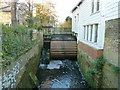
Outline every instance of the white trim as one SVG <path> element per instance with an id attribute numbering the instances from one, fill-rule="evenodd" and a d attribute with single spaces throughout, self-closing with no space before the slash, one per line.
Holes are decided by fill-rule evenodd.
<path id="1" fill-rule="evenodd" d="M 90 42 L 83 40 L 85 41 L 79 41 L 95 49 L 99 50 L 100 49 L 104 49 L 101 47 L 99 47 L 97 43 L 94 43 Z"/>

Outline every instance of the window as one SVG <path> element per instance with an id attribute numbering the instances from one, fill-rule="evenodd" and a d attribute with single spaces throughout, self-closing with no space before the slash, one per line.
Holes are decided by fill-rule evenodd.
<path id="1" fill-rule="evenodd" d="M 92 0 L 92 13 L 94 13 L 94 0 Z"/>
<path id="2" fill-rule="evenodd" d="M 88 40 L 86 41 L 97 43 L 98 35 L 98 24 L 94 24 L 90 25 L 84 25 L 84 40 Z M 92 28 L 89 28 L 90 27 Z"/>
<path id="3" fill-rule="evenodd" d="M 75 23 L 76 21 L 76 15 L 75 17 Z"/>
<path id="4" fill-rule="evenodd" d="M 87 25 L 87 41 L 89 37 L 89 25 Z"/>
<path id="5" fill-rule="evenodd" d="M 77 18 L 79 22 L 79 14 L 77 14 Z"/>
<path id="6" fill-rule="evenodd" d="M 98 11 L 99 11 L 100 7 L 100 0 L 92 0 L 92 13 L 94 13 Z"/>
<path id="7" fill-rule="evenodd" d="M 91 25 L 90 37 L 90 41 L 92 41 L 92 37 L 93 29 L 93 25 Z"/>
<path id="8" fill-rule="evenodd" d="M 84 26 L 84 40 L 86 36 L 86 26 Z"/>
<path id="9" fill-rule="evenodd" d="M 96 24 L 95 27 L 95 36 L 94 40 L 96 40 L 94 42 L 96 43 L 97 42 L 98 32 L 98 24 Z"/>
<path id="10" fill-rule="evenodd" d="M 99 0 L 97 0 L 97 11 L 99 11 Z"/>

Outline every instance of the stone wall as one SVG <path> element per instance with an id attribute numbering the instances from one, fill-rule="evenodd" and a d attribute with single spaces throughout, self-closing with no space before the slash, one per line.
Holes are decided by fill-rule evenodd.
<path id="1" fill-rule="evenodd" d="M 120 67 L 118 66 L 120 65 L 118 61 L 118 55 L 120 55 L 119 49 L 118 48 L 119 40 L 118 36 L 119 38 L 119 31 L 118 33 L 119 29 L 119 24 L 118 26 L 120 19 L 119 17 L 119 19 L 115 19 L 111 20 L 105 22 L 106 26 L 105 31 L 105 42 L 103 54 L 104 58 L 108 61 L 107 62 L 105 65 L 103 70 L 104 74 L 103 81 L 104 79 L 103 87 L 111 87 L 115 88 L 116 87 L 117 89 L 118 85 L 118 72 Z M 104 85 L 107 84 L 107 86 Z"/>
<path id="2" fill-rule="evenodd" d="M 1 56 L 2 52 L 2 25 L 0 23 L 0 60 L 2 60 L 2 54 Z M 0 90 L 1 90 L 2 84 L 2 64 L 0 62 Z"/>
<path id="3" fill-rule="evenodd" d="M 120 19 L 113 19 L 115 20 L 106 21 L 105 39 L 104 49 L 102 54 L 100 56 L 104 55 L 103 56 L 103 57 L 106 61 L 102 69 L 102 71 L 100 75 L 96 74 L 92 75 L 92 76 L 87 73 L 88 70 L 91 69 L 93 70 L 94 66 L 93 68 L 93 64 L 96 60 L 95 57 L 99 56 L 99 52 L 97 55 L 97 50 L 95 55 L 94 51 L 95 52 L 94 50 L 89 48 L 88 46 L 83 44 L 80 41 L 78 44 L 78 60 L 81 70 L 84 75 L 90 86 L 94 87 L 105 88 L 118 88 L 119 82 L 118 78 L 119 74 L 119 72 L 120 68 L 118 66 L 120 65 L 118 61 L 118 55 L 120 55 L 119 53 L 118 44 L 119 43 L 118 36 L 119 38 L 118 29 L 118 22 Z M 98 78 L 101 77 L 103 78 Z M 94 55 L 96 56 L 93 56 Z"/>
<path id="4" fill-rule="evenodd" d="M 118 20 L 120 20 L 120 19 L 114 19 L 116 20 L 112 20 L 106 21 L 106 25 L 105 36 L 105 41 L 104 50 L 103 54 L 104 56 L 108 61 L 109 62 L 117 66 L 118 66 L 118 54 L 119 56 L 118 51 L 118 34 L 119 36 L 118 29 Z"/>
<path id="5" fill-rule="evenodd" d="M 79 46 L 78 50 L 78 54 L 77 57 L 79 66 L 83 74 L 89 85 L 89 86 L 93 87 L 97 87 L 98 83 L 97 80 L 98 79 L 94 77 L 96 76 L 90 77 L 92 76 L 88 75 L 87 71 L 88 69 L 92 69 L 93 67 L 92 62 L 96 61 L 93 59 L 87 54 L 83 51 L 82 50 Z M 78 45 L 80 44 L 79 42 Z"/>
<path id="6" fill-rule="evenodd" d="M 39 40 L 40 39 L 35 45 L 34 44 L 32 48 L 28 50 L 23 54 L 15 59 L 16 60 L 11 60 L 10 63 L 11 64 L 6 67 L 3 67 L 2 80 L 2 88 L 31 88 L 35 87 L 36 84 L 33 79 L 35 77 L 38 67 L 40 58 L 41 52 L 43 46 L 43 42 L 42 33 L 38 32 L 40 33 L 38 34 L 42 36 L 39 36 Z M 32 72 L 33 76 L 32 78 L 30 74 L 31 74 Z"/>

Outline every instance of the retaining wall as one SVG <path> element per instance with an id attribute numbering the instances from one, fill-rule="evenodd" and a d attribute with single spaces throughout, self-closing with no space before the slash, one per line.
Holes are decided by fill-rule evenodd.
<path id="1" fill-rule="evenodd" d="M 37 82 L 36 75 L 36 74 L 38 67 L 41 54 L 41 52 L 43 45 L 43 33 L 41 32 L 40 31 L 37 35 L 40 37 L 36 38 L 40 40 L 34 45 L 33 46 L 33 47 L 28 50 L 23 54 L 18 57 L 14 60 L 12 60 L 10 61 L 10 65 L 9 65 L 6 67 L 1 68 L 3 69 L 2 76 L 2 88 L 31 88 L 35 87 L 38 83 L 35 82 Z"/>
<path id="2" fill-rule="evenodd" d="M 120 65 L 118 61 L 119 51 L 118 47 L 119 41 L 118 37 L 119 37 L 118 31 L 119 27 L 118 22 L 120 19 L 113 19 L 115 20 L 111 20 L 104 22 L 106 23 L 105 32 L 105 40 L 104 49 L 98 51 L 91 47 L 83 44 L 84 43 L 78 42 L 78 60 L 81 70 L 89 84 L 90 85 L 93 87 L 104 88 L 118 88 L 119 86 L 119 78 L 118 80 L 119 72 L 119 65 Z M 95 74 L 91 76 L 93 77 L 89 76 L 88 78 L 88 73 L 86 73 L 88 69 L 92 69 L 93 67 L 93 62 L 95 62 L 96 58 L 101 57 L 99 56 L 103 56 L 104 59 L 106 59 L 106 63 L 104 65 L 102 70 L 102 74 L 101 75 Z M 100 80 L 99 77 L 102 76 L 102 77 Z"/>

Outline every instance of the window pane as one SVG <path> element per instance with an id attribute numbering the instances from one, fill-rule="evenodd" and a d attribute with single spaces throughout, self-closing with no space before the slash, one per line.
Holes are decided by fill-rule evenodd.
<path id="1" fill-rule="evenodd" d="M 87 39 L 88 41 L 89 33 L 89 26 L 87 26 Z"/>
<path id="2" fill-rule="evenodd" d="M 92 2 L 92 13 L 94 13 L 94 0 Z"/>
<path id="3" fill-rule="evenodd" d="M 76 15 L 75 17 L 75 23 L 76 21 Z"/>
<path id="4" fill-rule="evenodd" d="M 97 42 L 98 32 L 98 24 L 96 24 L 95 27 L 95 40 L 94 38 L 95 41 L 93 42 Z"/>
<path id="5" fill-rule="evenodd" d="M 90 33 L 91 37 L 90 35 L 90 41 L 92 41 L 92 35 L 93 29 L 93 25 L 91 25 L 91 35 Z"/>
<path id="6" fill-rule="evenodd" d="M 86 27 L 84 25 L 84 38 L 85 40 L 86 32 Z"/>
<path id="7" fill-rule="evenodd" d="M 97 0 L 97 11 L 99 11 L 99 0 Z"/>
<path id="8" fill-rule="evenodd" d="M 79 22 L 79 14 L 77 14 L 77 18 Z"/>

